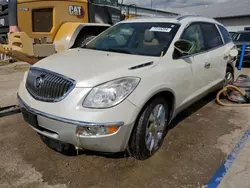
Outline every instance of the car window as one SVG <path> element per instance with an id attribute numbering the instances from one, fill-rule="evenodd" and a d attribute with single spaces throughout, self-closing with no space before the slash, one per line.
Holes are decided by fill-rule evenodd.
<path id="1" fill-rule="evenodd" d="M 101 4 L 108 5 L 117 6 L 118 1 L 116 0 L 92 0 L 91 2 L 95 3 L 96 4 Z"/>
<path id="2" fill-rule="evenodd" d="M 126 45 L 129 41 L 129 40 L 132 36 L 134 32 L 134 29 L 132 28 L 121 28 L 121 29 L 114 32 L 115 33 L 110 34 L 110 37 L 112 37 L 116 40 L 117 44 L 117 45 L 121 46 Z"/>
<path id="3" fill-rule="evenodd" d="M 235 41 L 242 42 L 249 42 L 250 40 L 250 32 L 244 32 L 236 34 L 233 40 Z"/>
<path id="4" fill-rule="evenodd" d="M 203 34 L 201 28 L 199 24 L 192 24 L 186 29 L 184 31 L 180 38 L 181 39 L 187 40 L 193 43 L 194 45 L 194 47 L 192 51 L 191 50 L 191 54 L 199 53 L 205 50 L 205 47 Z"/>
<path id="5" fill-rule="evenodd" d="M 220 46 L 223 45 L 223 42 L 219 32 L 217 28 L 214 24 L 206 23 L 201 23 L 201 27 L 204 34 L 205 42 L 206 46 L 206 50 L 209 50 Z"/>
<path id="6" fill-rule="evenodd" d="M 231 36 L 227 30 L 226 29 L 226 28 L 221 25 L 218 25 L 220 31 L 222 35 L 225 42 L 226 43 L 228 43 L 232 41 Z"/>
<path id="7" fill-rule="evenodd" d="M 86 45 L 83 47 L 89 49 L 106 51 L 130 54 L 152 56 L 161 56 L 165 54 L 169 47 L 175 35 L 179 28 L 178 24 L 169 23 L 165 22 L 164 23 L 160 22 L 140 22 L 136 23 L 124 22 L 125 23 L 120 23 L 111 27 L 105 31 Z"/>

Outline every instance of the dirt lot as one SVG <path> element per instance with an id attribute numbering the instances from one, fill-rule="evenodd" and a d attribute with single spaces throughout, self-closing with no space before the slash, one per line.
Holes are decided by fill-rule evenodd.
<path id="1" fill-rule="evenodd" d="M 148 160 L 144 161 L 140 161 L 120 155 L 111 156 L 94 153 L 87 153 L 76 156 L 66 156 L 49 148 L 42 142 L 40 138 L 23 120 L 20 114 L 14 115 L 0 119 L 0 188 L 7 188 L 13 187 L 24 188 L 58 188 L 69 187 L 67 188 L 98 187 L 156 187 L 179 188 L 196 188 L 207 182 L 220 165 L 250 124 L 250 108 L 227 108 L 218 106 L 214 101 L 214 95 L 210 95 L 189 108 L 178 116 L 173 123 L 173 127 L 167 135 L 163 146 L 155 156 Z M 27 69 L 27 65 L 22 63 L 6 66 L 0 66 L 0 106 L 10 105 L 16 103 L 16 94 L 19 83 L 23 75 L 23 71 Z"/>

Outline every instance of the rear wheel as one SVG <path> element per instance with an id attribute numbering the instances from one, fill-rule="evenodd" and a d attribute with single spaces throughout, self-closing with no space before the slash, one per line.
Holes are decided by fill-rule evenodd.
<path id="1" fill-rule="evenodd" d="M 146 107 L 138 119 L 136 126 L 133 131 L 130 141 L 129 146 L 129 151 L 131 155 L 132 156 L 140 160 L 144 160 L 150 157 L 160 148 L 162 144 L 167 131 L 167 127 L 168 121 L 169 110 L 167 102 L 162 98 L 157 98 L 153 100 L 152 100 Z"/>
<path id="2" fill-rule="evenodd" d="M 224 81 L 224 86 L 229 85 L 227 84 L 232 84 L 234 81 L 234 72 L 232 67 L 228 66 L 226 70 L 226 73 Z"/>

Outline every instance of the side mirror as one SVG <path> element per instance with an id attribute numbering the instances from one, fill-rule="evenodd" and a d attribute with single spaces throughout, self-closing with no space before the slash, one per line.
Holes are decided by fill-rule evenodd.
<path id="1" fill-rule="evenodd" d="M 236 49 L 231 49 L 229 54 L 230 54 L 231 57 L 236 57 L 238 54 L 238 50 Z"/>
<path id="2" fill-rule="evenodd" d="M 194 44 L 192 42 L 185 40 L 181 39 L 177 41 L 174 43 L 174 45 L 175 49 L 179 51 L 182 55 L 189 55 L 191 51 L 194 47 Z"/>

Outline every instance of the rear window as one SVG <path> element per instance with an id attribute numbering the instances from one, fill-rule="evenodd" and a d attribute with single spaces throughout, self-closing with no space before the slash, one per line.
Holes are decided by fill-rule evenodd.
<path id="1" fill-rule="evenodd" d="M 231 35 L 229 33 L 226 29 L 226 28 L 220 25 L 218 25 L 220 31 L 223 37 L 225 43 L 228 43 L 232 41 L 231 39 Z"/>
<path id="2" fill-rule="evenodd" d="M 234 41 L 245 42 L 250 42 L 250 32 L 245 32 L 243 33 L 239 33 L 234 36 Z"/>

